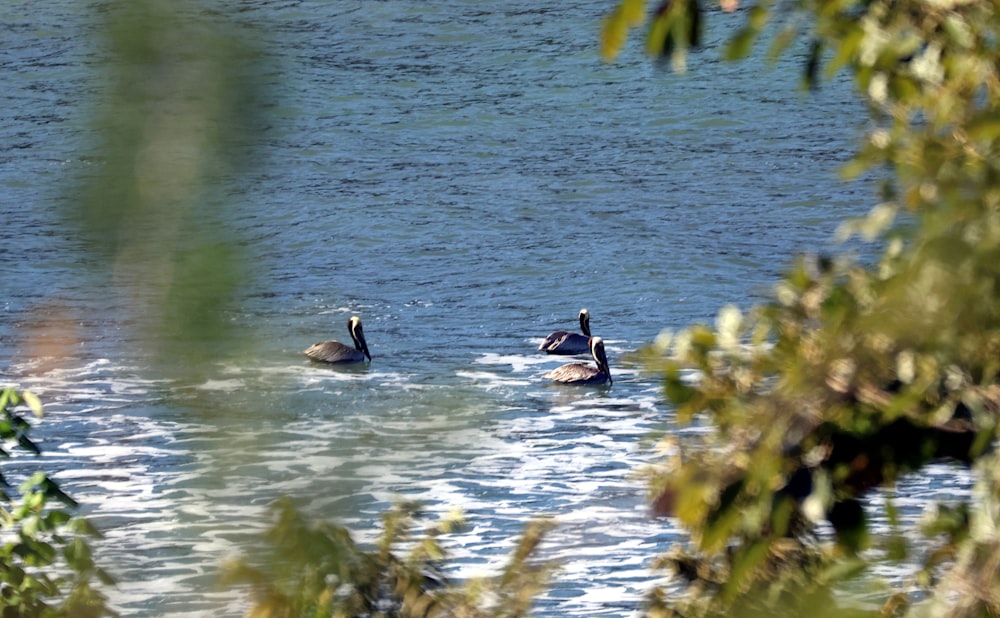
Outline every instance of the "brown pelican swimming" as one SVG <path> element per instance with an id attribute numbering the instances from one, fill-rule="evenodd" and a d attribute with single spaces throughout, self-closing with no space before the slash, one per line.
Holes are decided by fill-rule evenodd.
<path id="1" fill-rule="evenodd" d="M 564 384 L 582 385 L 613 384 L 603 342 L 600 337 L 590 337 L 589 342 L 589 347 L 597 366 L 581 363 L 572 363 L 561 366 L 542 376 L 557 383 Z"/>
<path id="2" fill-rule="evenodd" d="M 348 328 L 354 343 L 354 348 L 334 340 L 314 344 L 304 351 L 305 355 L 316 361 L 328 363 L 353 363 L 365 361 L 366 356 L 369 362 L 371 358 L 364 335 L 360 318 L 356 316 L 351 316 L 348 321 Z"/>
<path id="3" fill-rule="evenodd" d="M 588 341 L 591 335 L 590 330 L 590 315 L 588 309 L 580 309 L 579 318 L 582 335 L 562 330 L 556 331 L 547 336 L 538 349 L 549 354 L 569 355 L 582 354 L 586 353 L 590 350 Z"/>

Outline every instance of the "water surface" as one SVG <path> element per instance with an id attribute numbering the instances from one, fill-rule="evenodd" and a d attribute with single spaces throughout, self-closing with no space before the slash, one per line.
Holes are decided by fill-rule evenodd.
<path id="1" fill-rule="evenodd" d="M 234 321 L 252 343 L 253 355 L 219 365 L 192 385 L 158 378 L 149 365 L 148 343 L 129 315 L 129 295 L 85 268 L 93 260 L 56 213 L 69 181 L 94 172 L 96 137 L 86 119 L 102 99 L 95 14 L 76 3 L 5 4 L 0 170 L 3 379 L 39 392 L 50 414 L 37 430 L 48 466 L 107 535 L 97 546 L 99 560 L 121 580 L 111 599 L 125 616 L 237 615 L 245 605 L 239 592 L 212 590 L 217 566 L 266 525 L 266 506 L 282 494 L 301 498 L 309 514 L 346 523 L 364 540 L 375 535 L 379 516 L 396 498 L 421 500 L 432 514 L 462 507 L 469 526 L 447 541 L 456 578 L 494 572 L 530 517 L 554 517 L 559 523 L 544 551 L 564 565 L 536 612 L 540 616 L 630 616 L 654 579 L 647 561 L 683 537 L 670 521 L 649 518 L 637 469 L 650 459 L 655 436 L 673 427 L 657 381 L 628 362 L 628 355 L 663 330 L 711 320 L 722 305 L 761 302 L 795 253 L 827 249 L 838 220 L 867 211 L 873 187 L 843 184 L 835 175 L 864 126 L 864 111 L 842 79 L 808 95 L 797 91 L 796 52 L 772 70 L 760 61 L 720 63 L 718 46 L 742 19 L 711 10 L 706 48 L 691 55 L 688 75 L 672 75 L 642 58 L 637 40 L 613 66 L 598 60 L 595 34 L 610 3 L 448 2 L 443 1 L 357 3 L 239 2 L 238 20 L 276 56 L 280 70 L 269 76 L 271 122 L 261 136 L 267 165 L 232 182 L 226 225 L 247 244 L 254 278 L 240 294 Z M 563 361 L 534 353 L 549 330 L 574 327 L 579 308 L 590 308 L 595 333 L 607 340 L 615 381 L 612 390 L 552 388 L 540 376 Z M 345 372 L 310 364 L 300 352 L 316 340 L 347 337 L 346 319 L 361 314 L 374 360 L 368 369 Z M 54 363 L 28 357 L 39 323 L 65 331 L 73 345 Z M 194 415 L 188 402 L 219 401 L 216 415 Z M 914 484 L 916 503 L 941 483 Z"/>

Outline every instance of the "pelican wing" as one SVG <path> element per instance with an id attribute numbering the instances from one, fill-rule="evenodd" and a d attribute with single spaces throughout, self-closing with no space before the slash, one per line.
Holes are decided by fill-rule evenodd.
<path id="1" fill-rule="evenodd" d="M 567 331 L 562 330 L 558 331 L 555 331 L 548 335 L 540 345 L 538 350 L 543 351 L 547 351 L 558 344 L 561 341 L 568 335 L 571 334 Z"/>
<path id="2" fill-rule="evenodd" d="M 597 384 L 612 384 L 612 380 L 603 341 L 600 337 L 591 337 L 588 342 L 591 353 L 597 366 L 581 363 L 573 363 L 564 365 L 548 373 L 544 377 L 562 384 L 584 385 Z"/>
<path id="3" fill-rule="evenodd" d="M 358 362 L 364 359 L 364 354 L 360 351 L 337 341 L 327 341 L 312 345 L 304 351 L 305 355 L 314 360 L 329 363 Z"/>
<path id="4" fill-rule="evenodd" d="M 556 331 L 549 335 L 539 347 L 539 350 L 544 351 L 549 354 L 557 354 L 570 355 L 588 353 L 589 351 L 588 338 L 582 335 L 565 331 Z"/>
<path id="5" fill-rule="evenodd" d="M 609 376 L 602 371 L 590 364 L 578 363 L 571 363 L 559 367 L 542 376 L 560 384 L 602 384 L 607 382 Z"/>

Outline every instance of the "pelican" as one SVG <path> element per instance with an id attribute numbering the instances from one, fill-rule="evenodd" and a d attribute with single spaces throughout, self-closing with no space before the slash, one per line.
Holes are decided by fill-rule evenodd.
<path id="1" fill-rule="evenodd" d="M 353 348 L 340 342 L 332 340 L 314 344 L 304 351 L 305 355 L 316 361 L 328 363 L 353 363 L 365 361 L 366 356 L 370 363 L 371 358 L 364 335 L 360 318 L 356 316 L 351 316 L 347 324 L 354 344 Z"/>
<path id="2" fill-rule="evenodd" d="M 597 366 L 581 363 L 572 363 L 561 366 L 542 376 L 557 383 L 577 385 L 595 385 L 607 383 L 609 386 L 613 384 L 603 342 L 600 337 L 590 337 L 589 342 L 589 348 Z"/>
<path id="3" fill-rule="evenodd" d="M 550 354 L 568 355 L 585 354 L 590 350 L 589 344 L 590 332 L 590 313 L 585 307 L 579 311 L 579 318 L 582 335 L 561 330 L 556 331 L 547 336 L 537 350 Z"/>

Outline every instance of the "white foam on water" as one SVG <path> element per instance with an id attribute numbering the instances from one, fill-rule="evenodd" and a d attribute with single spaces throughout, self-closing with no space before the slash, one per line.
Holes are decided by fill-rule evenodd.
<path id="1" fill-rule="evenodd" d="M 95 544 L 98 559 L 122 582 L 109 596 L 123 614 L 208 615 L 223 608 L 242 611 L 248 601 L 240 590 L 213 591 L 208 584 L 219 566 L 263 533 L 270 520 L 268 505 L 283 494 L 298 499 L 311 517 L 328 517 L 349 527 L 357 541 L 370 544 L 380 535 L 380 515 L 398 500 L 419 500 L 432 521 L 460 507 L 466 525 L 441 539 L 448 552 L 447 575 L 459 579 L 499 573 L 527 521 L 541 517 L 556 521 L 541 554 L 561 563 L 551 587 L 539 601 L 538 616 L 633 614 L 646 590 L 663 575 L 648 570 L 649 561 L 685 535 L 672 520 L 651 518 L 646 501 L 646 485 L 637 470 L 655 459 L 655 436 L 668 416 L 658 383 L 633 372 L 609 389 L 551 389 L 532 377 L 539 366 L 566 360 L 518 355 L 484 354 L 475 360 L 476 370 L 458 370 L 454 376 L 466 389 L 460 397 L 447 396 L 455 386 L 416 383 L 403 372 L 376 370 L 341 372 L 306 365 L 226 366 L 199 388 L 239 398 L 245 390 L 254 407 L 228 418 L 160 416 L 170 384 L 135 378 L 131 369 L 103 361 L 41 381 L 52 413 L 37 429 L 48 436 L 44 461 L 57 467 L 56 477 L 105 533 Z M 912 520 L 920 517 L 930 500 L 961 499 L 972 477 L 955 484 L 956 470 L 944 467 L 903 482 L 903 493 L 893 501 Z M 678 431 L 679 438 L 711 430 L 694 424 Z"/>
<path id="2" fill-rule="evenodd" d="M 489 352 L 480 355 L 472 361 L 474 363 L 495 366 L 509 366 L 511 370 L 517 373 L 523 373 L 532 370 L 539 365 L 551 364 L 554 359 L 565 359 L 565 357 L 554 357 L 550 355 L 544 355 L 528 356 L 517 354 L 502 354 Z"/>
<path id="3" fill-rule="evenodd" d="M 246 385 L 242 380 L 236 379 L 229 379 L 225 380 L 209 380 L 198 386 L 196 388 L 207 391 L 233 392 L 246 389 Z"/>

